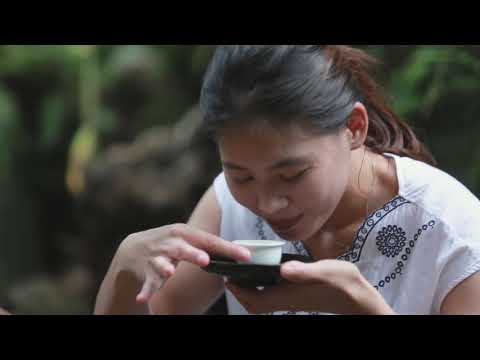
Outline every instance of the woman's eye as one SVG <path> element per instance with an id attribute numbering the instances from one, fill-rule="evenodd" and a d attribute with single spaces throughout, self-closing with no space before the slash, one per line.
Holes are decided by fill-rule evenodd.
<path id="1" fill-rule="evenodd" d="M 248 183 L 252 181 L 253 179 L 254 178 L 250 176 L 250 177 L 236 179 L 236 178 L 233 179 L 235 183 L 239 185 L 243 185 Z"/>
<path id="2" fill-rule="evenodd" d="M 287 182 L 295 182 L 299 180 L 306 174 L 309 169 L 306 169 L 292 176 L 282 176 L 282 179 Z"/>

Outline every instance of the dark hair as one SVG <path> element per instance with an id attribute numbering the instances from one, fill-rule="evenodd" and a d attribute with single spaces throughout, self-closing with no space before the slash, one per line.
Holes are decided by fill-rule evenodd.
<path id="1" fill-rule="evenodd" d="M 215 134 L 228 127 L 247 123 L 259 117 L 266 119 L 271 126 L 278 127 L 300 120 L 299 125 L 324 133 L 337 130 L 346 125 L 356 102 L 362 102 L 369 113 L 370 125 L 365 145 L 377 153 L 390 152 L 436 165 L 435 160 L 425 146 L 419 141 L 411 128 L 395 114 L 388 104 L 382 91 L 369 72 L 370 68 L 377 63 L 376 59 L 359 49 L 338 45 L 225 45 L 217 48 L 204 79 L 200 102 L 206 128 Z"/>

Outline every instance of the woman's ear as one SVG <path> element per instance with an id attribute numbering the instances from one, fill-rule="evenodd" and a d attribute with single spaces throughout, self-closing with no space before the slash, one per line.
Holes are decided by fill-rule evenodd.
<path id="1" fill-rule="evenodd" d="M 364 145 L 368 133 L 369 123 L 369 119 L 367 110 L 363 104 L 359 102 L 357 102 L 354 107 L 349 119 L 347 126 L 347 130 L 351 146 L 351 150 L 355 150 L 358 149 Z"/>

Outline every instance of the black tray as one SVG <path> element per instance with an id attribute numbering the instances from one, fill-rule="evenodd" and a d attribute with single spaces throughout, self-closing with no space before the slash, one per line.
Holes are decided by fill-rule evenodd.
<path id="1" fill-rule="evenodd" d="M 229 259 L 217 257 L 211 257 L 211 261 L 207 267 L 203 268 L 207 272 L 227 277 L 229 281 L 238 286 L 245 288 L 266 287 L 276 285 L 282 281 L 283 279 L 280 274 L 280 265 L 268 265 L 246 264 L 240 264 Z M 289 261 L 312 262 L 311 258 L 300 255 L 288 254 L 283 254 L 281 261 L 282 264 Z"/>

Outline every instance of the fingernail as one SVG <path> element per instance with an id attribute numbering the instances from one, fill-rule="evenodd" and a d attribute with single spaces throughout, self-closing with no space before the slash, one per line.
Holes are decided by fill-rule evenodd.
<path id="1" fill-rule="evenodd" d="M 283 266 L 283 271 L 286 272 L 290 272 L 288 273 L 295 272 L 297 269 L 298 271 L 299 266 L 298 263 L 291 262 L 284 265 Z"/>
<path id="2" fill-rule="evenodd" d="M 242 248 L 241 253 L 245 260 L 250 260 L 251 258 L 251 254 L 249 250 L 244 248 Z"/>
<path id="3" fill-rule="evenodd" d="M 202 253 L 197 256 L 197 261 L 201 263 L 207 263 L 209 262 L 209 258 L 207 254 L 203 253 Z"/>

